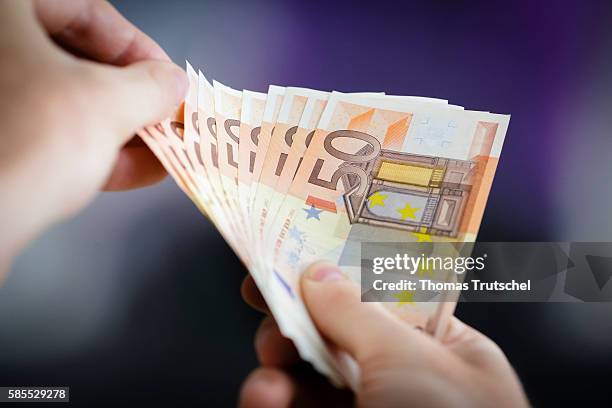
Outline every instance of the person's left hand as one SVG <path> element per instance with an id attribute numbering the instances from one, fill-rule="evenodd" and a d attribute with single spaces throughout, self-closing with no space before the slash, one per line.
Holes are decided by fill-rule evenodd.
<path id="1" fill-rule="evenodd" d="M 91 200 L 99 189 L 120 190 L 144 186 L 161 180 L 166 173 L 155 157 L 138 138 L 131 140 L 136 130 L 170 116 L 185 95 L 187 84 L 185 73 L 170 61 L 165 52 L 152 40 L 127 21 L 107 1 L 95 0 L 13 0 L 1 2 L 0 13 L 0 185 L 4 195 L 0 203 L 0 262 L 6 267 L 14 255 L 31 239 L 49 225 L 74 213 Z"/>

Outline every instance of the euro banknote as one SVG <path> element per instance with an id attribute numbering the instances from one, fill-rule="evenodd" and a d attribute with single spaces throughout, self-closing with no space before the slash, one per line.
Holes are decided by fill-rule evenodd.
<path id="1" fill-rule="evenodd" d="M 422 242 L 431 244 L 472 242 L 476 239 L 508 126 L 510 116 L 468 110 L 441 99 L 370 92 L 348 93 L 271 85 L 266 93 L 234 89 L 217 81 L 209 82 L 202 72 L 187 64 L 189 87 L 185 102 L 172 117 L 141 130 L 139 134 L 181 189 L 210 220 L 240 259 L 254 279 L 284 335 L 293 341 L 301 356 L 335 384 L 353 386 L 358 383 L 359 373 L 352 357 L 336 349 L 325 341 L 315 327 L 302 300 L 299 287 L 300 276 L 310 263 L 323 260 L 339 266 L 358 285 L 362 263 L 361 244 L 371 242 Z M 426 302 L 411 301 L 413 293 L 402 293 L 404 302 L 384 304 L 408 325 L 422 328 L 433 336 L 440 336 L 453 312 L 456 299 L 441 294 Z"/>
<path id="2" fill-rule="evenodd" d="M 251 203 L 250 199 L 251 193 L 252 176 L 255 164 L 257 149 L 266 102 L 266 94 L 252 91 L 244 90 L 243 94 L 241 112 L 239 140 L 238 177 L 238 194 L 239 204 L 244 210 L 248 217 L 250 217 L 251 209 Z"/>

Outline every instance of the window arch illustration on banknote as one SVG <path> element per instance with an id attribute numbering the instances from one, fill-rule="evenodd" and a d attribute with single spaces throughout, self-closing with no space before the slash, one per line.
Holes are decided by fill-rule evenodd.
<path id="1" fill-rule="evenodd" d="M 350 224 L 359 223 L 411 231 L 417 231 L 440 236 L 457 237 L 462 215 L 469 197 L 477 164 L 473 161 L 467 161 L 381 150 L 379 155 L 371 161 L 350 165 L 362 168 L 368 176 L 367 186 L 365 194 L 358 194 L 359 177 L 353 174 L 345 174 L 342 181 L 345 190 L 344 199 Z M 366 146 L 358 154 L 366 154 L 370 146 Z"/>

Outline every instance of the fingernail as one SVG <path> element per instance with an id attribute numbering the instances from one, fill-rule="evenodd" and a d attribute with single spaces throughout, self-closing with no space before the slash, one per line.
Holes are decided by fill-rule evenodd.
<path id="1" fill-rule="evenodd" d="M 306 277 L 311 280 L 316 281 L 327 281 L 340 280 L 345 279 L 345 276 L 338 267 L 332 265 L 324 264 L 312 266 L 308 271 Z"/>

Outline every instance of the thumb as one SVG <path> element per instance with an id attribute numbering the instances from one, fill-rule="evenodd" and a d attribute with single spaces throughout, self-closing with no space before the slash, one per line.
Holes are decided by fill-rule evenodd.
<path id="1" fill-rule="evenodd" d="M 360 364 L 367 360 L 389 353 L 406 353 L 407 344 L 424 341 L 418 337 L 425 337 L 390 313 L 379 304 L 361 302 L 359 288 L 352 282 L 346 278 L 338 267 L 327 264 L 319 263 L 313 265 L 303 274 L 301 285 L 303 298 L 313 321 L 324 337 L 331 341 L 337 346 L 351 354 Z"/>
<path id="2" fill-rule="evenodd" d="M 100 100 L 101 106 L 99 113 L 105 125 L 109 126 L 117 133 L 119 138 L 117 142 L 121 145 L 131 138 L 135 131 L 147 125 L 153 124 L 171 116 L 183 100 L 187 91 L 188 83 L 185 72 L 173 63 L 161 61 L 143 61 L 124 67 L 113 67 L 105 65 L 97 65 L 95 78 L 97 83 L 94 85 L 96 93 Z"/>

